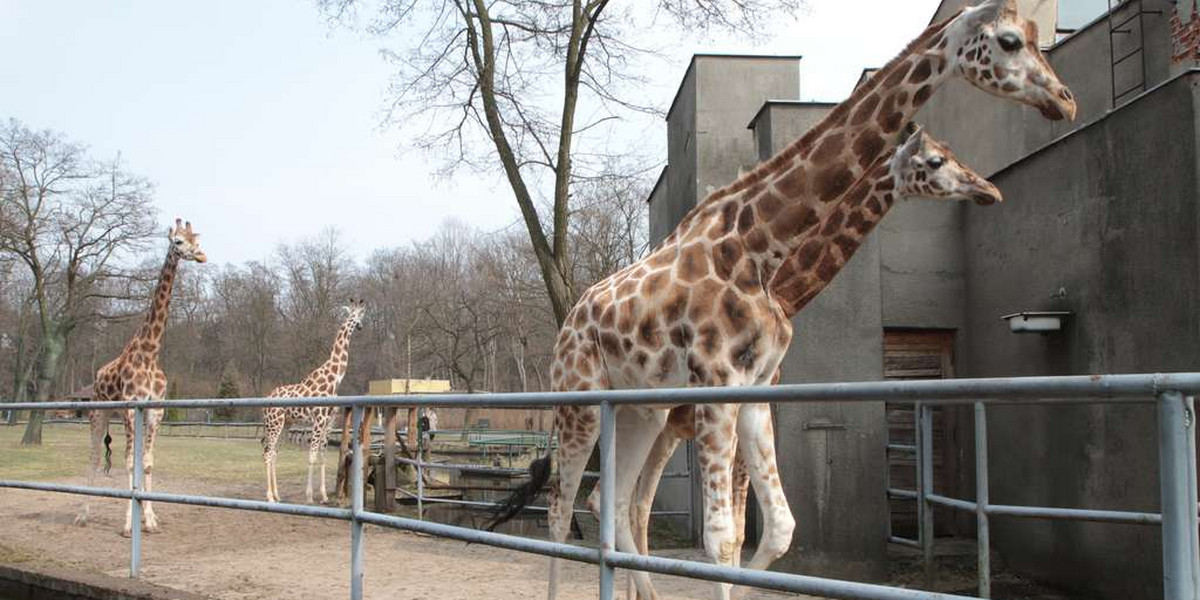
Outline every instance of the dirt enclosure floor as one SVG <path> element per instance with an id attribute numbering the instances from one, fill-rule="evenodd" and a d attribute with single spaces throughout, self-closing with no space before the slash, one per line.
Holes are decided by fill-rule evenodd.
<path id="1" fill-rule="evenodd" d="M 157 584 L 223 599 L 344 598 L 348 596 L 349 533 L 347 523 L 297 517 L 161 504 L 156 507 L 164 532 L 145 536 L 144 579 Z M 546 559 L 493 548 L 371 527 L 366 532 L 365 598 L 428 600 L 477 599 L 523 599 L 544 595 Z M 4 489 L 0 495 L 0 563 L 45 562 L 118 576 L 128 574 L 129 542 L 118 534 L 124 519 L 124 502 L 102 499 L 92 500 L 92 522 L 85 528 L 71 524 L 81 504 L 80 497 Z M 568 562 L 563 572 L 563 597 L 570 599 L 596 598 L 597 568 Z M 700 598 L 709 596 L 706 583 L 660 576 L 655 579 L 665 598 Z M 256 495 L 257 489 L 190 489 L 185 485 L 169 485 L 173 491 L 244 496 Z M 783 596 L 756 592 L 750 598 L 778 598 Z M 82 478 L 67 481 L 82 484 Z"/>
<path id="2" fill-rule="evenodd" d="M 143 578 L 152 583 L 222 599 L 345 598 L 349 593 L 349 525 L 339 521 L 167 504 L 155 504 L 163 532 L 144 536 Z M 369 526 L 366 531 L 365 598 L 406 600 L 529 599 L 545 595 L 547 558 Z M 120 536 L 127 504 L 121 500 L 90 498 L 92 518 L 86 528 L 73 525 L 85 497 L 0 488 L 0 563 L 54 566 L 118 576 L 128 575 L 129 541 Z M 156 448 L 155 491 L 262 499 L 265 488 L 258 440 L 206 440 L 160 437 Z M 83 485 L 87 451 L 81 427 L 46 427 L 44 445 L 36 450 L 18 447 L 18 428 L 0 428 L 0 477 Z M 284 502 L 303 502 L 304 460 L 300 447 L 281 447 L 279 481 Z M 596 566 L 564 562 L 561 595 L 568 600 L 596 598 L 598 577 Z M 712 584 L 657 575 L 655 582 L 666 599 L 709 598 Z M 128 484 L 123 464 L 123 436 L 114 433 L 114 463 L 111 477 L 98 477 L 97 486 L 122 487 Z M 665 551 L 660 554 L 675 557 L 701 558 L 697 551 Z M 331 496 L 336 450 L 327 459 Z M 760 600 L 785 596 L 753 591 L 748 597 Z"/>
<path id="3" fill-rule="evenodd" d="M 144 536 L 143 578 L 151 583 L 219 599 L 346 598 L 349 592 L 349 528 L 347 522 L 167 504 L 154 505 L 164 531 Z M 547 558 L 369 526 L 366 531 L 365 598 L 397 600 L 539 599 L 545 595 Z M 77 496 L 0 488 L 0 565 L 59 568 L 124 577 L 128 575 L 129 541 L 120 535 L 127 503 L 119 500 L 90 498 L 92 521 L 84 528 L 72 524 L 85 499 Z M 262 500 L 264 492 L 261 447 L 256 439 L 199 439 L 167 436 L 157 440 L 154 490 Z M 30 449 L 17 445 L 20 429 L 0 426 L 0 478 L 82 484 L 87 451 L 83 428 L 69 426 L 46 427 L 44 445 Z M 937 591 L 974 595 L 974 561 L 969 544 L 939 544 Z M 280 448 L 279 481 L 284 502 L 303 502 L 305 452 L 298 446 L 286 445 Z M 568 600 L 596 599 L 598 574 L 596 566 L 564 562 L 560 596 Z M 1006 600 L 1065 600 L 999 570 L 994 576 L 997 597 Z M 654 580 L 663 599 L 710 598 L 712 583 L 655 575 Z M 893 559 L 892 585 L 923 588 L 917 554 L 901 548 Z M 125 487 L 128 478 L 123 466 L 123 436 L 115 433 L 113 475 L 97 479 L 97 486 Z M 655 555 L 705 560 L 698 550 L 655 550 Z M 755 600 L 807 597 L 752 590 L 746 597 Z M 328 479 L 332 493 L 334 452 L 330 453 Z M 626 581 L 619 571 L 618 586 Z"/>

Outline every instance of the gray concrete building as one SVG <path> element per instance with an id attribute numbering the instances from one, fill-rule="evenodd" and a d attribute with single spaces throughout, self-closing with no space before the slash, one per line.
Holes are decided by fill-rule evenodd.
<path id="1" fill-rule="evenodd" d="M 988 96 L 956 80 L 941 88 L 916 119 L 1003 191 L 1005 204 L 988 207 L 916 199 L 895 207 L 829 288 L 796 317 L 794 344 L 784 363 L 784 383 L 919 377 L 992 377 L 1197 370 L 1200 366 L 1200 231 L 1198 129 L 1200 20 L 1190 19 L 1195 1 L 1131 0 L 1109 14 L 1104 1 L 1022 0 L 1022 14 L 1037 15 L 1048 59 L 1079 101 L 1078 121 L 1051 123 L 1033 110 Z M 778 569 L 862 580 L 886 577 L 888 522 L 901 531 L 913 508 L 886 498 L 887 440 L 904 441 L 912 417 L 901 406 L 778 406 L 776 414 L 781 475 L 799 525 L 793 545 Z M 821 119 L 830 105 L 798 102 L 799 72 L 796 59 L 704 56 L 693 59 L 668 118 L 669 162 L 650 200 L 651 230 L 659 241 L 708 190 L 733 181 L 738 171 L 773 155 Z M 1146 511 L 1158 511 L 1156 424 L 1152 408 L 1085 407 L 989 407 L 992 502 L 998 503 Z M 993 519 L 993 544 L 1005 566 L 1091 598 L 1161 598 L 1160 534 L 1154 527 Z M 973 428 L 967 411 L 946 410 L 938 416 L 936 490 L 962 498 L 973 498 Z M 1000 316 L 1024 310 L 1064 310 L 1072 313 L 1063 332 L 1046 336 L 1011 333 Z M 939 535 L 973 536 L 973 518 L 937 512 Z M 930 20 L 943 20 L 969 2 L 963 0 L 945 0 Z M 892 457 L 893 485 L 904 485 L 905 462 Z"/>

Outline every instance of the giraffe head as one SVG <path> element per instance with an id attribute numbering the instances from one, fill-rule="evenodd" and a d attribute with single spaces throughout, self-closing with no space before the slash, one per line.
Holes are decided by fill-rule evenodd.
<path id="1" fill-rule="evenodd" d="M 918 126 L 910 124 L 905 133 L 909 136 L 899 147 L 891 160 L 890 169 L 899 197 L 922 197 L 952 199 L 970 199 L 981 205 L 989 205 L 1002 201 L 1002 195 L 996 187 L 957 159 L 948 147 L 930 137 Z"/>
<path id="2" fill-rule="evenodd" d="M 348 305 L 342 307 L 346 314 L 346 318 L 345 323 L 355 331 L 363 329 L 362 321 L 365 311 L 365 300 L 359 299 L 358 300 L 351 298 Z"/>
<path id="3" fill-rule="evenodd" d="M 1077 108 L 1075 100 L 1069 89 L 1061 82 L 1039 48 L 1037 23 L 1018 16 L 1015 0 L 986 0 L 979 5 L 965 9 L 947 35 L 944 56 L 949 60 L 951 69 L 959 73 L 976 87 L 997 96 L 1010 98 L 1038 109 L 1044 117 L 1053 120 L 1074 120 Z"/>
<path id="4" fill-rule="evenodd" d="M 207 258 L 200 246 L 198 239 L 200 234 L 194 232 L 190 222 L 184 222 L 177 217 L 174 228 L 169 228 L 168 236 L 171 246 L 171 251 L 176 254 L 182 259 L 194 261 L 198 263 L 205 263 Z"/>

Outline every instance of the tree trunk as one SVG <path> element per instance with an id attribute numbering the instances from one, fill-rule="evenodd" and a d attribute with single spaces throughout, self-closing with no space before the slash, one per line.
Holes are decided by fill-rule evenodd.
<path id="1" fill-rule="evenodd" d="M 65 347 L 65 335 L 59 330 L 47 332 L 37 359 L 36 372 L 36 387 L 35 402 L 44 402 L 48 401 L 58 374 L 60 363 Z M 45 416 L 43 410 L 31 411 L 27 426 L 21 441 L 21 445 L 42 445 L 42 426 Z"/>

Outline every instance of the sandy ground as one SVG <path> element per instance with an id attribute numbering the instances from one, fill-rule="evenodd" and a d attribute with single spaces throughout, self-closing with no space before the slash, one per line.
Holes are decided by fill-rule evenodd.
<path id="1" fill-rule="evenodd" d="M 344 522 L 186 506 L 160 504 L 155 506 L 164 532 L 146 536 L 142 577 L 153 583 L 223 599 L 338 598 L 348 597 L 349 529 Z M 366 534 L 365 598 L 383 599 L 444 600 L 489 598 L 498 600 L 539 598 L 545 593 L 546 558 L 407 533 L 369 527 Z M 92 499 L 92 520 L 86 528 L 71 524 L 82 503 L 83 497 L 16 490 L 0 491 L 0 562 L 31 561 L 120 576 L 128 574 L 129 541 L 119 535 L 126 505 L 119 500 Z M 569 600 L 597 597 L 597 567 L 567 562 L 563 571 L 563 597 Z M 710 598 L 711 584 L 657 575 L 654 581 L 665 599 Z M 262 490 L 249 486 L 227 487 L 195 486 L 176 481 L 156 481 L 158 490 L 257 498 Z M 303 498 L 299 486 L 289 490 L 282 482 L 285 500 Z M 747 597 L 760 600 L 786 597 L 779 594 L 754 591 Z M 114 470 L 115 478 L 97 484 L 116 485 L 125 479 Z M 696 552 L 664 552 L 673 557 L 697 557 Z M 82 477 L 60 481 L 83 484 Z"/>

